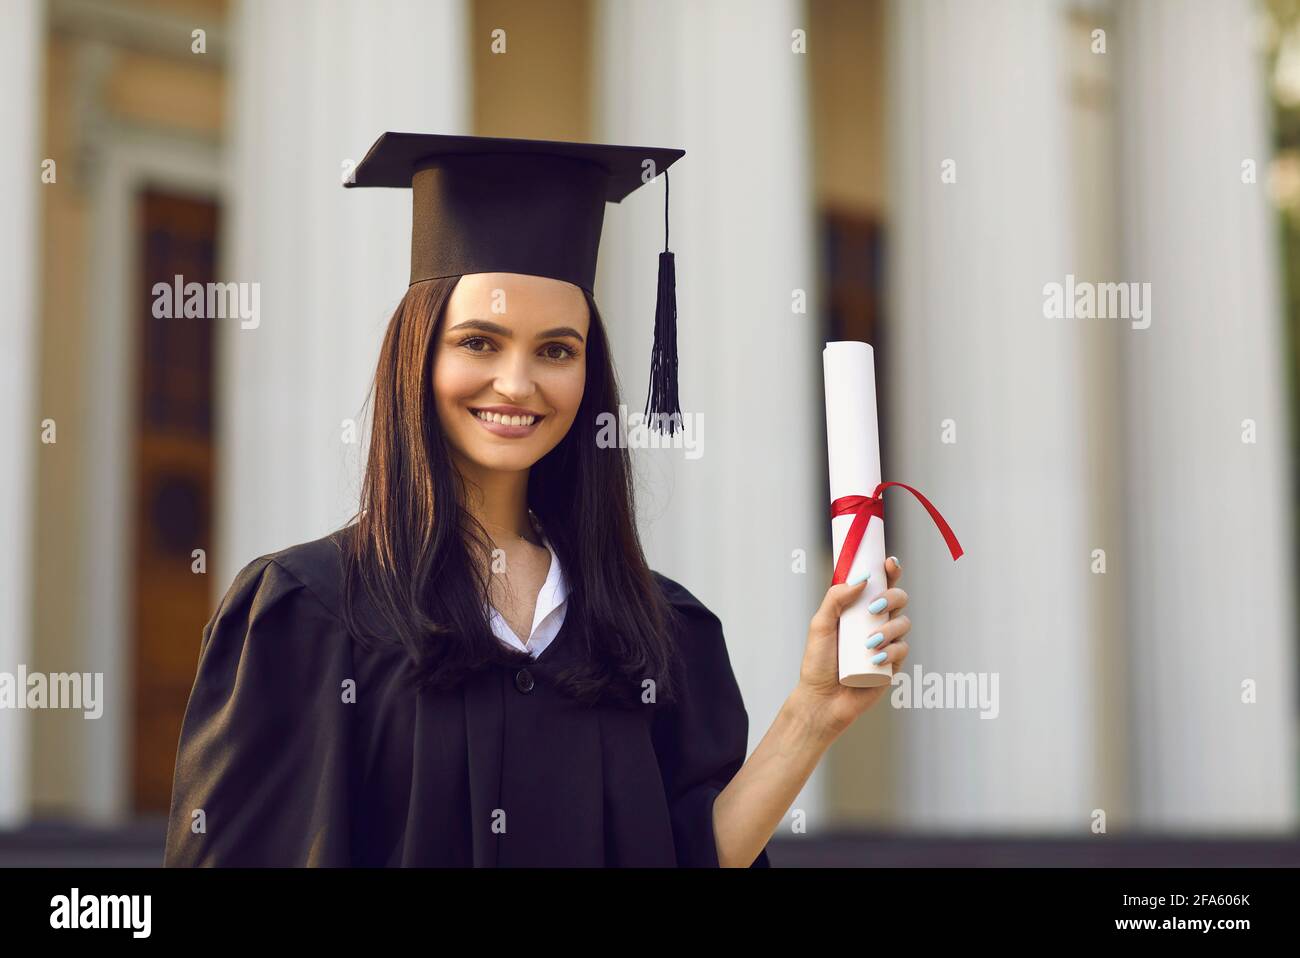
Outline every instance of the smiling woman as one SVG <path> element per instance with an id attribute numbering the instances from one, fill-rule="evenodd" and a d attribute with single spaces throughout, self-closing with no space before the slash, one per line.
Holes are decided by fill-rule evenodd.
<path id="1" fill-rule="evenodd" d="M 598 441 L 599 419 L 622 409 L 605 331 L 592 291 L 603 207 L 641 186 L 643 168 L 665 169 L 682 151 L 517 140 L 384 134 L 356 170 L 356 185 L 413 187 L 412 280 L 386 331 L 374 380 L 372 431 L 358 515 L 339 533 L 256 559 L 241 571 L 208 626 L 178 750 L 166 852 L 167 864 L 277 865 L 768 866 L 767 841 L 844 719 L 867 700 L 841 698 L 834 686 L 835 614 L 861 587 L 836 585 L 814 623 L 804 678 L 748 763 L 748 720 L 719 619 L 680 584 L 649 568 L 638 537 L 628 448 Z M 674 314 L 664 253 L 650 404 L 676 405 Z M 885 627 L 887 655 L 899 662 L 906 653 L 903 622 Z M 885 593 L 899 609 L 906 595 L 893 588 Z"/>
<path id="2" fill-rule="evenodd" d="M 482 273 L 413 283 L 393 318 L 381 349 L 374 390 L 374 423 L 360 513 L 347 551 L 350 593 L 343 613 L 359 636 L 401 641 L 419 682 L 434 688 L 455 688 L 499 653 L 482 612 L 510 599 L 509 591 L 537 593 L 539 582 L 511 590 L 528 564 L 550 555 L 529 528 L 528 513 L 536 515 L 573 587 L 565 622 L 596 617 L 603 634 L 620 637 L 598 657 L 556 677 L 563 687 L 581 701 L 638 697 L 626 684 L 653 675 L 661 697 L 671 697 L 673 648 L 664 629 L 671 615 L 637 542 L 628 454 L 599 448 L 593 440 L 595 417 L 621 403 L 603 325 L 591 294 L 561 280 L 524 274 Z M 510 425 L 484 421 L 475 410 L 511 410 Z M 540 417 L 531 425 L 514 425 L 521 415 Z M 367 629 L 364 612 L 380 620 Z M 618 556 L 606 569 L 599 557 Z"/>
<path id="3" fill-rule="evenodd" d="M 717 618 L 681 585 L 649 569 L 637 539 L 627 450 L 601 448 L 593 441 L 595 416 L 620 404 L 603 324 L 590 292 L 551 277 L 485 272 L 413 282 L 389 324 L 374 381 L 372 435 L 359 515 L 342 532 L 256 560 L 240 574 L 208 629 L 178 756 L 166 861 L 174 865 L 719 865 L 712 802 L 745 759 L 748 722 Z M 497 619 L 528 623 L 530 613 L 512 614 L 511 593 L 537 598 L 537 629 L 496 627 Z M 527 652 L 508 640 L 512 631 L 542 646 Z M 761 847 L 752 864 L 770 864 Z"/>
<path id="4" fill-rule="evenodd" d="M 446 305 L 445 331 L 438 338 L 433 379 L 438 412 L 463 470 L 526 468 L 552 448 L 571 427 L 583 394 L 585 382 L 585 344 L 590 311 L 581 288 L 550 278 L 508 273 L 478 273 L 461 278 Z M 475 318 L 491 314 L 501 317 L 493 321 Z"/>

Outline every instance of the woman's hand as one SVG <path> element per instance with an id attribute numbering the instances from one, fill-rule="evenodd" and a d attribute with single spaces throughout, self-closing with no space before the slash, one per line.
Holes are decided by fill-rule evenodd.
<path id="1" fill-rule="evenodd" d="M 810 624 L 805 654 L 802 662 L 799 684 L 793 697 L 807 709 L 811 720 L 821 725 L 832 735 L 839 735 L 860 715 L 874 704 L 892 686 L 886 685 L 869 688 L 852 688 L 839 683 L 838 644 L 838 627 L 841 614 L 861 596 L 866 585 L 866 581 L 853 585 L 845 583 L 831 586 Z M 889 619 L 880 630 L 884 639 L 871 651 L 886 653 L 881 665 L 890 664 L 895 674 L 908 654 L 909 648 L 905 638 L 910 629 L 910 619 L 900 611 L 908 604 L 908 594 L 896 585 L 901 576 L 901 568 L 893 556 L 885 562 L 888 588 L 879 597 L 886 599 Z"/>

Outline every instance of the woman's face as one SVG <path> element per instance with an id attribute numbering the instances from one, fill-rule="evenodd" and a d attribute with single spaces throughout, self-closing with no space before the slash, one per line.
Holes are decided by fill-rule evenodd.
<path id="1" fill-rule="evenodd" d="M 462 276 L 450 296 L 435 348 L 433 382 L 437 411 L 453 453 L 463 470 L 526 471 L 564 438 L 576 415 L 584 392 L 589 311 L 581 288 L 552 278 L 510 273 L 479 273 Z"/>

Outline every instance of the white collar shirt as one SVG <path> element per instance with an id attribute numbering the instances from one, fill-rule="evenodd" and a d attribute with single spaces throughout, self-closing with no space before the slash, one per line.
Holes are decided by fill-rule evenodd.
<path id="1" fill-rule="evenodd" d="M 531 631 L 527 643 L 521 640 L 494 607 L 491 611 L 491 627 L 498 639 L 508 646 L 526 652 L 535 659 L 549 646 L 561 628 L 566 612 L 569 587 L 558 557 L 550 541 L 539 528 L 539 532 L 551 556 L 547 578 L 538 593 Z"/>

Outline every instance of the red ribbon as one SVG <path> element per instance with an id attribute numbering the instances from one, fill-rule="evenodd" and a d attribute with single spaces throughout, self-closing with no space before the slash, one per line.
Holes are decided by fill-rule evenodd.
<path id="1" fill-rule="evenodd" d="M 911 492 L 923 505 L 940 531 L 955 562 L 964 552 L 948 523 L 926 497 L 913 487 L 900 482 L 881 482 L 871 497 L 852 495 L 840 497 L 831 504 L 831 519 L 844 515 L 853 514 L 854 518 L 844 542 L 836 564 L 832 585 L 845 582 L 871 517 L 875 516 L 883 522 L 883 491 L 890 486 L 899 486 Z"/>

